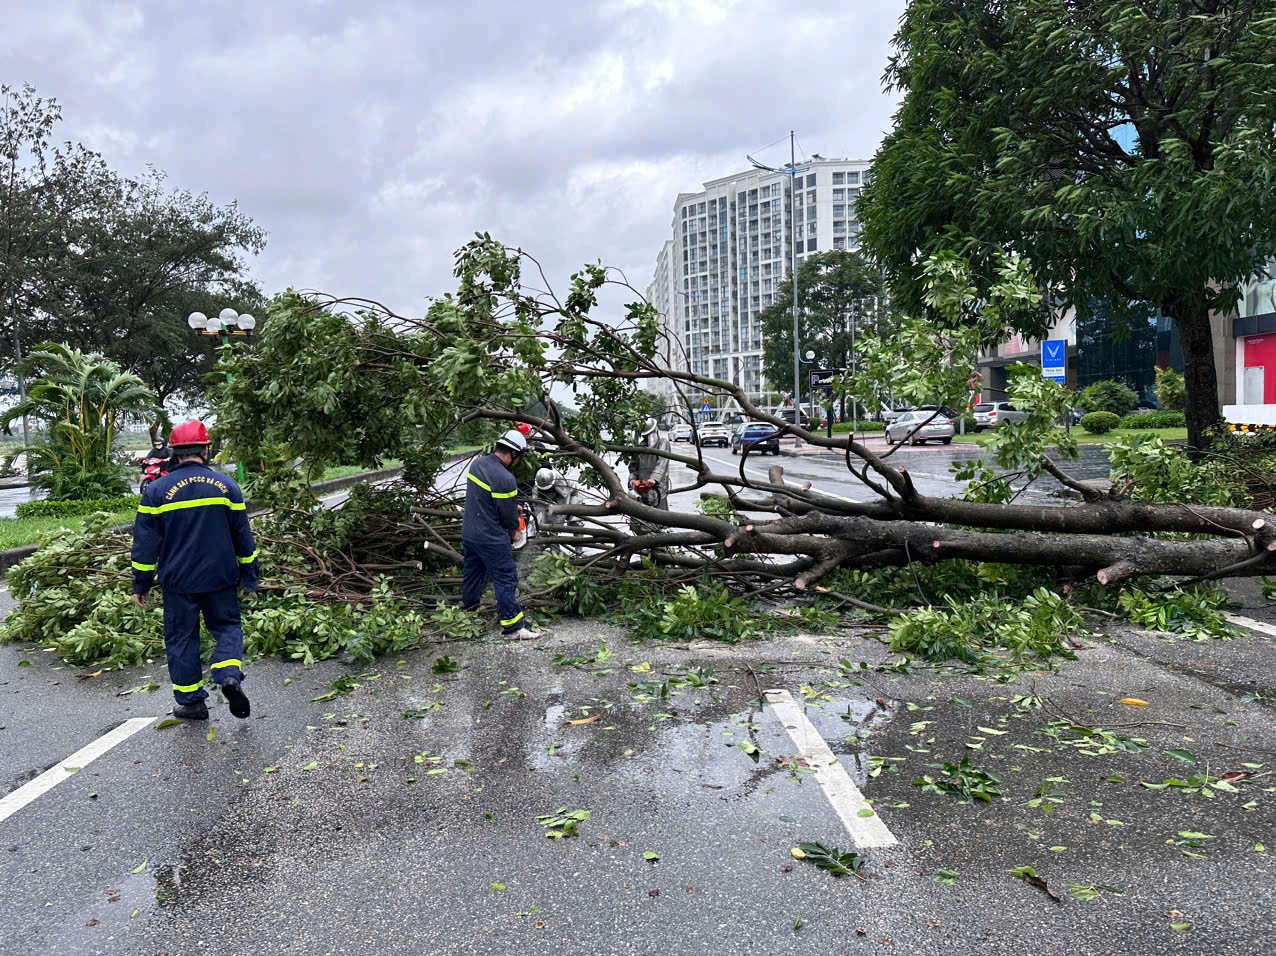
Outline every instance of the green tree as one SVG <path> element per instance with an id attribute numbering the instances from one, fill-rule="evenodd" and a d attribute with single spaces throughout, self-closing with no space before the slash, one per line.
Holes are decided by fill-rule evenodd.
<path id="1" fill-rule="evenodd" d="M 86 354 L 57 343 L 37 345 L 22 363 L 22 371 L 33 380 L 26 399 L 0 416 L 0 428 L 9 435 L 13 421 L 27 415 L 43 423 L 43 440 L 25 449 L 35 486 L 46 490 L 51 500 L 108 498 L 128 492 L 130 477 L 116 454 L 115 443 L 119 426 L 128 420 L 153 413 L 156 397 L 140 378 L 99 354 Z"/>
<path id="2" fill-rule="evenodd" d="M 1183 411 L 1185 407 L 1185 382 L 1182 374 L 1170 368 L 1163 368 L 1157 367 L 1155 375 L 1155 388 L 1159 409 L 1163 411 Z"/>
<path id="3" fill-rule="evenodd" d="M 912 0 L 901 22 L 885 77 L 888 86 L 905 94 L 893 129 L 876 156 L 873 181 L 861 203 L 867 249 L 881 262 L 905 308 L 921 303 L 916 282 L 928 254 L 951 249 L 969 261 L 979 290 L 994 282 L 997 253 L 1009 247 L 1025 257 L 1055 309 L 1074 307 L 1082 318 L 1100 301 L 1129 323 L 1158 310 L 1174 321 L 1184 349 L 1189 442 L 1201 448 L 1204 431 L 1220 417 L 1209 313 L 1233 308 L 1240 287 L 1276 249 L 1276 98 L 1271 95 L 1271 74 L 1276 65 L 1276 22 L 1269 5 L 1251 0 L 1024 0 L 1011 4 L 972 4 L 962 0 Z M 1044 331 L 1045 309 L 1016 320 L 1020 331 L 1039 335 Z"/>
<path id="4" fill-rule="evenodd" d="M 262 311 L 263 295 L 247 276 L 247 257 L 263 249 L 266 234 L 234 205 L 217 206 L 206 196 L 168 188 L 160 172 L 129 180 L 112 172 L 99 155 L 81 145 L 53 145 L 53 135 L 63 113 L 56 101 L 43 99 L 29 86 L 20 89 L 0 88 L 0 315 L 5 333 L 0 340 L 0 368 L 11 369 L 21 360 L 21 342 L 60 341 L 83 351 L 100 353 L 143 378 L 162 404 L 172 398 L 191 400 L 204 393 L 203 376 L 214 365 L 216 341 L 192 337 L 184 322 L 190 311 L 231 306 L 240 311 Z"/>
<path id="5" fill-rule="evenodd" d="M 889 320 L 882 273 L 856 251 L 832 250 L 806 259 L 798 269 L 799 321 L 799 339 L 801 352 L 815 351 L 814 367 L 848 369 L 856 349 L 855 336 L 882 333 Z M 780 285 L 774 303 L 761 312 L 764 375 L 770 383 L 790 383 L 793 375 L 792 280 L 787 278 Z"/>

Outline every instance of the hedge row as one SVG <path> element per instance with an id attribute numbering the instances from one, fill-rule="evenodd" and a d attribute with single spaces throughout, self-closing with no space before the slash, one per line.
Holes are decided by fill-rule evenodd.
<path id="1" fill-rule="evenodd" d="M 884 431 L 884 427 L 883 423 L 874 421 L 859 421 L 855 423 L 855 430 L 858 432 L 880 432 Z M 851 432 L 853 423 L 849 422 L 834 423 L 832 431 L 836 434 L 847 434 Z"/>
<path id="2" fill-rule="evenodd" d="M 81 516 L 101 511 L 110 512 L 120 512 L 135 509 L 140 501 L 140 496 L 122 496 L 117 498 L 62 501 L 36 500 L 18 504 L 16 510 L 16 518 Z"/>
<path id="3" fill-rule="evenodd" d="M 1120 427 L 1137 429 L 1144 428 L 1162 428 L 1185 427 L 1185 413 L 1181 411 L 1156 411 L 1143 414 L 1135 414 L 1126 416 L 1121 420 Z"/>

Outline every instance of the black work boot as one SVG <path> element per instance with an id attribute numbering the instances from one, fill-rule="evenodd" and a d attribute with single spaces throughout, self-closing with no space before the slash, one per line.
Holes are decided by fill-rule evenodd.
<path id="1" fill-rule="evenodd" d="M 205 703 L 202 699 L 193 703 L 185 704 L 175 704 L 171 712 L 174 717 L 189 720 L 207 720 L 209 717 L 209 712 Z"/>
<path id="2" fill-rule="evenodd" d="M 238 718 L 247 718 L 250 714 L 250 702 L 241 687 L 239 679 L 233 678 L 226 678 L 220 685 L 222 692 L 228 703 L 232 715 Z"/>

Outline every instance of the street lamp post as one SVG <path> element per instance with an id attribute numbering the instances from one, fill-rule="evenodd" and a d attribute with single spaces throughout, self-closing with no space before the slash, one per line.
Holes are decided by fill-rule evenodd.
<path id="1" fill-rule="evenodd" d="M 806 172 L 806 166 L 801 169 L 796 167 L 795 147 L 795 132 L 790 130 L 791 161 L 787 168 L 776 168 L 761 163 L 750 156 L 745 156 L 756 169 L 790 175 L 789 218 L 791 233 L 788 241 L 791 265 L 790 274 L 793 293 L 792 309 L 793 317 L 794 387 L 794 427 L 800 426 L 800 398 L 801 394 L 800 381 L 799 324 L 796 255 L 795 194 L 798 174 Z M 795 448 L 801 448 L 802 443 L 800 437 L 795 437 Z"/>
<path id="2" fill-rule="evenodd" d="M 231 336 L 243 336 L 249 339 L 256 324 L 256 318 L 250 314 L 239 314 L 235 309 L 226 307 L 216 316 L 210 318 L 200 311 L 192 312 L 188 317 L 188 325 L 195 334 L 219 337 L 223 345 L 229 345 Z M 238 480 L 242 486 L 244 480 L 243 463 L 237 462 L 236 469 Z M 228 372 L 227 378 L 229 383 L 233 381 L 233 375 Z"/>

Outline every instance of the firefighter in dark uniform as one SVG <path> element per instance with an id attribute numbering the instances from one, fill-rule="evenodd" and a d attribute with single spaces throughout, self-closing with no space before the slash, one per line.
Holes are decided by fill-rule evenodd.
<path id="1" fill-rule="evenodd" d="M 243 637 L 237 587 L 251 594 L 259 582 L 259 562 L 242 492 L 234 480 L 208 467 L 209 435 L 202 422 L 191 421 L 174 428 L 170 440 L 176 462 L 171 472 L 150 484 L 144 492 L 135 523 L 132 556 L 134 598 L 139 607 L 146 607 L 149 589 L 158 581 L 163 589 L 164 631 L 169 670 L 176 702 L 172 712 L 175 717 L 196 720 L 208 719 L 200 650 L 200 615 L 216 641 L 211 666 L 212 682 L 220 687 L 234 717 L 248 718 L 251 706 L 242 688 Z"/>
<path id="2" fill-rule="evenodd" d="M 519 532 L 518 485 L 514 470 L 528 451 L 528 440 L 519 430 L 510 430 L 499 439 L 492 454 L 473 460 L 467 476 L 462 535 L 464 558 L 462 609 L 477 612 L 489 576 L 493 582 L 503 636 L 510 640 L 536 640 L 546 635 L 528 629 L 516 595 L 518 580 L 512 545 Z"/>

